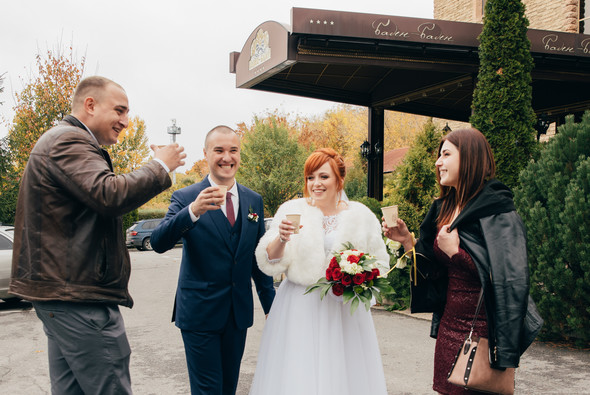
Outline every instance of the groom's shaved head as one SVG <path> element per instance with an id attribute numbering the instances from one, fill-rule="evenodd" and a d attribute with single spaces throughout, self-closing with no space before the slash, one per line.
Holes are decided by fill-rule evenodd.
<path id="1" fill-rule="evenodd" d="M 227 126 L 223 125 L 218 125 L 209 131 L 206 136 L 204 144 L 204 149 L 207 150 L 209 141 L 212 134 L 217 133 L 228 134 L 233 133 L 237 135 L 237 133 L 231 128 Z"/>

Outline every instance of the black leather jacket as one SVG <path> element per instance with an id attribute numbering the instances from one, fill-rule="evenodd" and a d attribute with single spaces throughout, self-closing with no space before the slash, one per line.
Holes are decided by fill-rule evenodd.
<path id="1" fill-rule="evenodd" d="M 522 354 L 532 342 L 541 328 L 543 321 L 529 295 L 529 275 L 526 248 L 526 235 L 524 225 L 515 210 L 510 190 L 497 180 L 491 180 L 486 184 L 481 192 L 471 200 L 451 225 L 451 229 L 458 229 L 460 245 L 471 257 L 475 263 L 484 292 L 490 350 L 490 359 L 492 367 L 498 368 L 517 367 Z M 446 299 L 446 287 L 448 280 L 443 264 L 437 264 L 433 252 L 433 245 L 437 232 L 436 221 L 441 203 L 438 199 L 433 204 L 420 229 L 420 239 L 416 246 L 418 258 L 424 264 L 432 264 L 433 284 L 438 291 L 438 300 L 430 306 L 433 313 L 431 336 L 436 338 Z M 416 288 L 412 292 L 419 292 Z"/>

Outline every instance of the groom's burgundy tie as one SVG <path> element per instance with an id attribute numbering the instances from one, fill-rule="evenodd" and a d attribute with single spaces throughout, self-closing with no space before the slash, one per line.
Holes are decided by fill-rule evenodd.
<path id="1" fill-rule="evenodd" d="M 235 216 L 234 209 L 231 197 L 232 196 L 230 192 L 227 192 L 226 199 L 226 214 L 231 226 L 233 227 L 235 223 Z"/>

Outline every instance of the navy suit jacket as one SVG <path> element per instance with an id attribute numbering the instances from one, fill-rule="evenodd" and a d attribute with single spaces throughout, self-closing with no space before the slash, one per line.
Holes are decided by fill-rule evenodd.
<path id="1" fill-rule="evenodd" d="M 165 218 L 151 235 L 151 245 L 156 252 L 162 253 L 174 247 L 178 240 L 183 239 L 183 251 L 175 302 L 173 320 L 180 329 L 195 331 L 213 331 L 223 329 L 232 310 L 239 329 L 249 328 L 253 323 L 252 279 L 254 280 L 259 298 L 265 313 L 269 312 L 275 293 L 272 278 L 262 273 L 256 263 L 254 252 L 259 240 L 264 233 L 264 210 L 261 196 L 238 183 L 239 205 L 238 213 L 241 217 L 241 234 L 238 246 L 234 254 L 230 240 L 228 220 L 220 209 L 205 212 L 194 224 L 188 211 L 189 206 L 202 190 L 211 186 L 207 177 L 202 181 L 174 192 Z M 259 216 L 257 223 L 247 218 L 250 209 Z"/>

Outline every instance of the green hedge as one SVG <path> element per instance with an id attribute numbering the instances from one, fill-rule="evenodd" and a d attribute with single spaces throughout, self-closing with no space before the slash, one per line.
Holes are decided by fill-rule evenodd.
<path id="1" fill-rule="evenodd" d="M 138 215 L 138 220 L 151 219 L 164 218 L 167 212 L 167 209 L 140 209 Z"/>
<path id="2" fill-rule="evenodd" d="M 514 190 L 516 206 L 527 228 L 528 253 L 531 275 L 531 293 L 545 322 L 540 338 L 551 340 L 563 340 L 583 346 L 590 346 L 590 256 L 590 112 L 586 111 L 580 123 L 575 123 L 573 116 L 568 116 L 565 124 L 559 127 L 558 133 L 544 148 L 538 161 L 532 161 L 520 175 L 520 185 Z"/>

